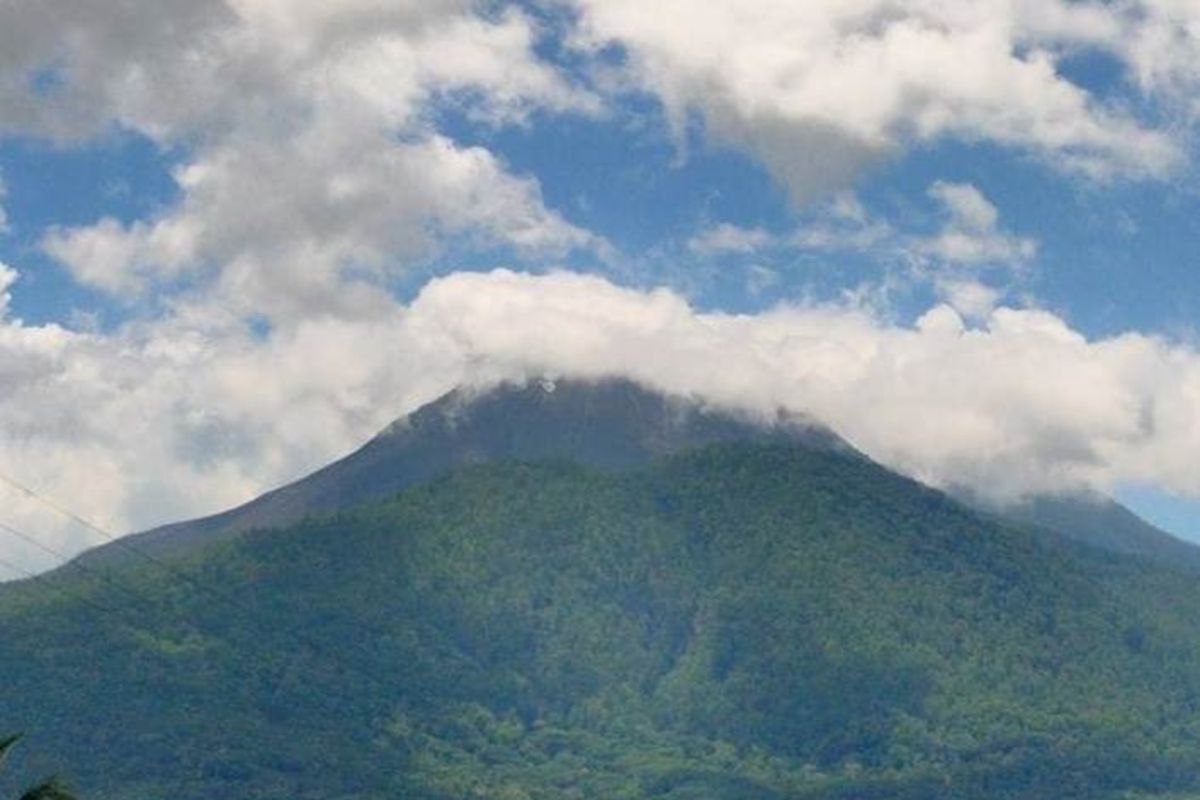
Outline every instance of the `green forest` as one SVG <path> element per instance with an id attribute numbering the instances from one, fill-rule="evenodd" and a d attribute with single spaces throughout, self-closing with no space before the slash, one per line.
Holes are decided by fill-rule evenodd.
<path id="1" fill-rule="evenodd" d="M 480 465 L 407 490 L 387 503 L 242 537 L 167 565 L 139 562 L 86 573 L 66 568 L 47 579 L 0 589 L 0 722 L 28 735 L 7 766 L 13 776 L 63 775 L 85 800 L 461 798 L 721 798 L 1095 799 L 1200 797 L 1200 581 L 1191 573 L 1114 555 L 979 516 L 942 495 L 848 452 L 760 442 L 711 446 L 618 474 L 553 462 Z"/>

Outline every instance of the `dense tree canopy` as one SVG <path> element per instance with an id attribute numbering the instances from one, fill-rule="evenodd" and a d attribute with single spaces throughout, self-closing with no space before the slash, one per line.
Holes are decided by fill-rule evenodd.
<path id="1" fill-rule="evenodd" d="M 385 504 L 245 537 L 177 563 L 179 572 L 126 566 L 104 579 L 64 571 L 49 582 L 1 592 L 0 707 L 31 731 L 28 758 L 38 768 L 63 765 L 98 798 L 475 798 L 1081 798 L 1182 797 L 1200 790 L 1200 585 L 1194 575 L 1072 545 L 984 519 L 948 499 L 853 455 L 796 445 L 718 445 L 618 475 L 560 463 L 482 465 L 409 490 Z"/>

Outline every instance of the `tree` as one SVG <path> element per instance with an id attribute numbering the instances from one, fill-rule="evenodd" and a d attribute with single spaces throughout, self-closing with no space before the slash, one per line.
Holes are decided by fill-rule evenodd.
<path id="1" fill-rule="evenodd" d="M 20 796 L 19 800 L 75 800 L 74 796 L 59 782 L 57 778 L 51 777 L 28 789 Z M 21 738 L 20 733 L 0 739 L 0 767 L 2 767 L 10 750 L 14 747 Z"/>

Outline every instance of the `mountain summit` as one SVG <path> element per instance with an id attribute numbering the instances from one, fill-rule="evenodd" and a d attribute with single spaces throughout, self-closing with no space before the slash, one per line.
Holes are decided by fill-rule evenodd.
<path id="1" fill-rule="evenodd" d="M 607 470 L 629 470 L 672 454 L 721 442 L 788 442 L 850 453 L 854 450 L 832 432 L 807 418 L 781 413 L 769 419 L 717 408 L 693 398 L 657 393 L 625 379 L 592 381 L 540 379 L 504 384 L 484 390 L 456 390 L 398 420 L 353 453 L 300 480 L 270 492 L 242 506 L 206 518 L 163 526 L 132 537 L 127 543 L 162 556 L 178 554 L 255 529 L 280 527 L 313 515 L 327 514 L 386 499 L 406 488 L 472 464 L 523 461 L 560 461 Z M 127 548 L 109 545 L 83 555 L 89 563 L 126 557 Z"/>
<path id="2" fill-rule="evenodd" d="M 308 517 L 330 514 L 391 498 L 400 491 L 475 463 L 558 461 L 615 472 L 644 467 L 663 457 L 723 442 L 776 442 L 829 450 L 865 458 L 832 431 L 809 418 L 781 411 L 770 417 L 716 407 L 693 397 L 662 394 L 625 379 L 582 380 L 541 377 L 521 383 L 506 383 L 484 389 L 456 389 L 397 421 L 352 453 L 311 474 L 231 510 L 200 519 L 166 525 L 128 538 L 123 544 L 102 546 L 80 556 L 84 563 L 111 563 L 129 558 L 128 544 L 159 556 L 181 555 L 253 530 L 286 526 Z M 980 495 L 960 490 L 953 496 L 983 513 L 1105 550 L 1200 572 L 1200 549 L 1152 526 L 1109 498 L 1097 495 L 1042 496 L 1000 507 Z"/>

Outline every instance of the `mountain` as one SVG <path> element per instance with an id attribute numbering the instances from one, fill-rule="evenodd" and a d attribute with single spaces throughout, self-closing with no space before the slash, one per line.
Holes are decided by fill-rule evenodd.
<path id="1" fill-rule="evenodd" d="M 98 547 L 81 557 L 85 564 L 110 564 L 130 559 L 128 544 L 158 556 L 178 556 L 255 529 L 281 527 L 314 515 L 327 514 L 388 498 L 406 488 L 468 465 L 509 461 L 561 460 L 612 471 L 644 466 L 663 456 L 720 442 L 747 441 L 792 441 L 854 453 L 851 446 L 812 419 L 782 415 L 766 419 L 709 407 L 692 398 L 662 395 L 620 378 L 590 382 L 542 379 L 503 385 L 484 391 L 455 390 L 401 419 L 354 452 L 312 474 L 236 508 L 208 517 L 164 526 L 133 536 L 123 544 Z M 956 490 L 953 496 L 981 511 L 1109 551 L 1200 570 L 1200 549 L 1150 525 L 1116 502 L 1099 494 L 1046 495 L 1003 506 L 965 490 Z"/>
<path id="2" fill-rule="evenodd" d="M 986 515 L 881 467 L 817 430 L 783 424 L 770 428 L 659 397 L 647 415 L 641 390 L 604 383 L 590 404 L 588 386 L 505 388 L 497 395 L 443 401 L 419 423 L 388 431 L 373 443 L 381 454 L 397 434 L 439 450 L 442 461 L 387 498 L 271 528 L 248 528 L 158 562 L 76 565 L 0 593 L 0 707 L 5 723 L 29 733 L 15 774 L 62 772 L 90 799 L 144 798 L 655 798 L 837 798 L 1175 800 L 1200 794 L 1200 580 L 1188 572 L 1090 547 Z M 563 457 L 558 437 L 574 433 L 582 443 L 593 461 Z M 578 420 L 581 408 L 600 408 L 615 427 Z M 376 469 L 340 465 L 359 481 L 386 481 Z M 540 406 L 556 434 L 533 437 Z M 479 409 L 505 403 L 513 410 L 490 417 Z"/>
<path id="3" fill-rule="evenodd" d="M 794 416 L 760 419 L 710 408 L 691 398 L 666 396 L 620 378 L 590 382 L 542 379 L 520 384 L 504 384 L 483 393 L 457 390 L 397 421 L 358 450 L 311 475 L 229 511 L 201 519 L 165 526 L 133 536 L 126 542 L 156 555 L 177 555 L 257 528 L 269 528 L 391 497 L 402 489 L 472 464 L 518 461 L 560 460 L 608 470 L 629 469 L 651 463 L 656 458 L 718 442 L 779 440 L 852 451 L 835 434 L 809 420 Z M 87 564 L 128 559 L 127 547 L 108 545 L 85 554 Z"/>
<path id="4" fill-rule="evenodd" d="M 1147 522 L 1119 503 L 1098 493 L 1075 493 L 1075 494 L 1039 496 L 993 511 L 1013 520 L 1036 526 L 1077 541 L 1112 552 L 1139 557 L 1165 565 L 1181 567 L 1200 572 L 1200 547 L 1180 539 Z"/>

